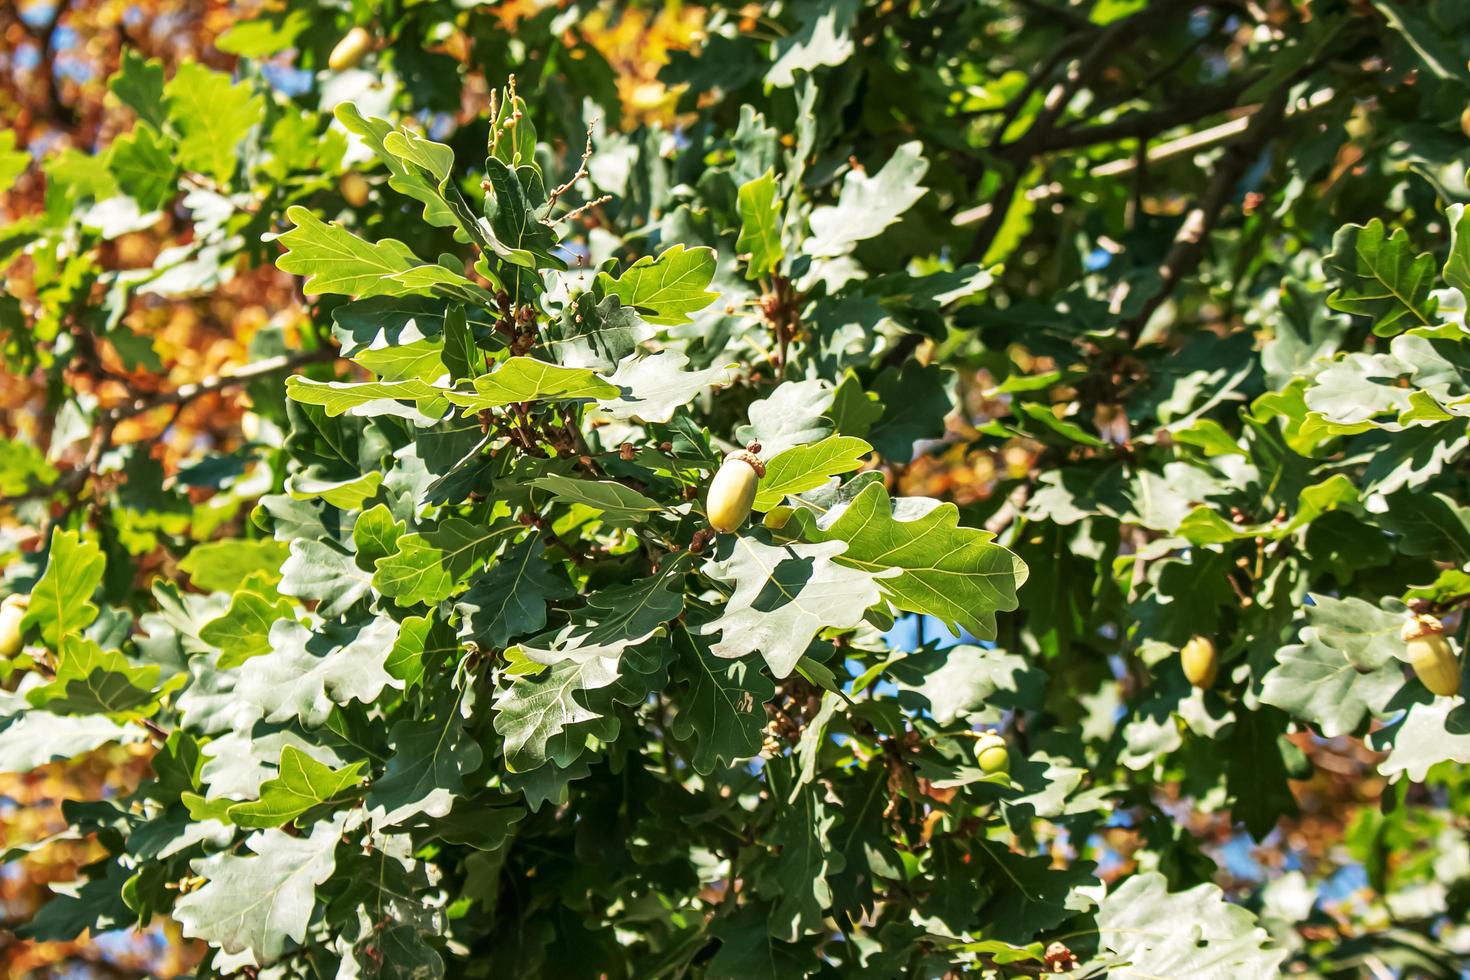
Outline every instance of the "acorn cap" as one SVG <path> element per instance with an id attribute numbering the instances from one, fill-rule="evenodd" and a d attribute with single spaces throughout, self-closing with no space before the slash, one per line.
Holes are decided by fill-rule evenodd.
<path id="1" fill-rule="evenodd" d="M 978 734 L 977 741 L 977 748 L 987 748 L 993 746 L 1006 746 L 1006 742 L 1003 736 L 993 730 L 982 732 Z"/>
<path id="2" fill-rule="evenodd" d="M 1443 635 L 1445 631 L 1444 626 L 1438 618 L 1429 615 L 1419 614 L 1409 618 L 1401 629 L 1401 639 L 1406 642 L 1434 635 Z"/>
<path id="3" fill-rule="evenodd" d="M 725 461 L 738 460 L 745 462 L 755 471 L 758 477 L 764 477 L 766 471 L 764 463 L 753 453 L 744 449 L 730 451 L 724 456 Z"/>

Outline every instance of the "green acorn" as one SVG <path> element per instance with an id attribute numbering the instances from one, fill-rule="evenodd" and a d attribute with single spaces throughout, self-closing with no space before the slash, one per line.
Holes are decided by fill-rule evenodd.
<path id="1" fill-rule="evenodd" d="M 981 770 L 988 774 L 1008 774 L 1010 765 L 1009 751 L 1005 740 L 998 732 L 988 731 L 980 734 L 975 743 L 974 751 Z"/>
<path id="2" fill-rule="evenodd" d="M 1406 645 L 1409 661 L 1420 681 L 1433 693 L 1439 696 L 1452 696 L 1458 693 L 1460 686 L 1460 666 L 1453 650 L 1445 635 L 1443 625 L 1437 618 L 1427 615 L 1415 615 L 1402 627 L 1401 636 Z"/>
<path id="3" fill-rule="evenodd" d="M 1182 664 L 1186 677 L 1193 686 L 1202 689 L 1208 689 L 1213 686 L 1218 672 L 1218 657 L 1215 645 L 1209 638 L 1195 635 L 1185 644 L 1181 651 Z"/>

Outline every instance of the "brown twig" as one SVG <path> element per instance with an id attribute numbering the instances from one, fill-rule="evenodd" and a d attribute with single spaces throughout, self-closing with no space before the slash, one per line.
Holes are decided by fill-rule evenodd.
<path id="1" fill-rule="evenodd" d="M 10 506 L 26 500 L 51 497 L 61 493 L 69 494 L 70 498 L 62 511 L 49 522 L 44 538 L 49 539 L 50 530 L 74 510 L 81 498 L 80 489 L 95 473 L 103 455 L 112 447 L 115 427 L 120 422 L 163 406 L 182 406 L 201 396 L 247 383 L 276 372 L 334 359 L 338 356 L 336 349 L 324 348 L 319 350 L 267 358 L 234 374 L 207 378 L 200 382 L 181 386 L 177 389 L 140 397 L 129 403 L 100 412 L 87 454 L 79 465 L 63 474 L 56 483 L 0 499 L 0 506 Z"/>
<path id="2" fill-rule="evenodd" d="M 550 215 L 560 195 L 572 188 L 579 179 L 587 176 L 587 165 L 593 150 L 593 128 L 598 120 L 594 119 L 587 127 L 585 146 L 578 169 L 569 179 L 556 187 L 550 192 L 542 218 L 542 223 L 549 223 Z"/>
<path id="3" fill-rule="evenodd" d="M 1286 106 L 1286 91 L 1283 87 L 1272 94 L 1259 112 L 1253 115 L 1242 139 L 1224 152 L 1211 181 L 1200 201 L 1188 211 L 1159 270 L 1160 285 L 1135 314 L 1124 321 L 1122 327 L 1125 336 L 1136 340 L 1138 333 L 1161 304 L 1170 297 L 1180 282 L 1196 269 L 1203 256 L 1207 240 L 1231 199 L 1240 179 L 1278 130 L 1283 120 Z"/>

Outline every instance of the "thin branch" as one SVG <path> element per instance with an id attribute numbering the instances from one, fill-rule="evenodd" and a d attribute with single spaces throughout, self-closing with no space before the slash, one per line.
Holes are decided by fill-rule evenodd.
<path id="1" fill-rule="evenodd" d="M 58 493 L 71 495 L 64 509 L 49 522 L 44 539 L 49 539 L 51 529 L 72 512 L 80 501 L 80 489 L 95 472 L 104 454 L 112 447 L 115 427 L 121 421 L 163 406 L 182 406 L 199 397 L 247 383 L 276 372 L 335 359 L 338 355 L 335 349 L 325 348 L 319 350 L 273 357 L 262 360 L 234 374 L 207 378 L 200 382 L 181 386 L 176 390 L 152 394 L 101 412 L 85 457 L 78 466 L 64 473 L 56 483 L 0 499 L 0 506 L 11 506 L 27 500 L 55 497 Z"/>
<path id="2" fill-rule="evenodd" d="M 238 372 L 228 375 L 209 377 L 197 383 L 183 385 L 172 391 L 156 393 L 136 400 L 132 403 L 112 410 L 115 420 L 129 418 L 161 406 L 173 404 L 184 404 L 204 395 L 245 384 L 270 374 L 310 364 L 335 360 L 339 355 L 335 349 L 323 348 L 318 350 L 276 356 L 262 360 Z"/>
<path id="3" fill-rule="evenodd" d="M 588 174 L 587 166 L 593 151 L 593 129 L 597 122 L 596 118 L 587 126 L 585 146 L 578 169 L 569 179 L 556 187 L 550 192 L 542 218 L 542 223 L 548 223 L 552 211 L 560 195 L 573 187 L 576 182 Z"/>
<path id="4" fill-rule="evenodd" d="M 553 223 L 557 223 L 575 219 L 591 209 L 595 208 L 612 200 L 612 194 L 605 194 L 597 198 L 587 202 L 559 217 L 555 219 Z"/>
<path id="5" fill-rule="evenodd" d="M 1241 107 L 1241 115 L 1226 122 L 1150 146 L 1143 163 L 1150 165 L 1209 149 L 1234 141 L 1244 134 L 1252 117 L 1261 109 L 1260 103 Z M 1114 177 L 1133 173 L 1139 169 L 1141 162 L 1137 154 L 1131 154 L 1095 165 L 1088 172 L 1093 177 Z M 1287 113 L 1287 118 L 1293 120 L 1321 109 L 1336 99 L 1337 93 L 1334 89 L 1322 89 L 1295 103 Z M 957 226 L 971 224 L 984 219 L 993 209 L 990 202 L 958 213 L 952 221 Z M 1059 184 L 1035 187 L 1028 197 L 1036 201 L 1047 201 L 1063 192 Z"/>
<path id="6" fill-rule="evenodd" d="M 1174 104 L 1153 110 L 1128 112 L 1108 123 L 1065 127 L 1048 134 L 1035 145 L 1035 152 L 1048 153 L 1135 138 L 1152 138 L 1166 131 L 1234 108 L 1237 100 L 1256 79 L 1246 77 L 1228 85 L 1214 86 L 1190 92 Z"/>
<path id="7" fill-rule="evenodd" d="M 1041 0 L 1017 0 L 1018 4 L 1045 16 L 1053 17 L 1070 25 L 1075 28 L 1097 28 L 1095 24 L 1084 14 L 1078 11 L 1065 7 L 1054 6 Z"/>
<path id="8" fill-rule="evenodd" d="M 1010 170 L 990 201 L 990 208 L 969 250 L 966 261 L 981 261 L 1004 224 L 1023 176 L 1034 156 L 1041 151 L 1052 134 L 1056 124 L 1079 91 L 1090 84 L 1106 63 L 1129 39 L 1143 35 L 1153 21 L 1171 15 L 1188 0 L 1158 0 L 1137 13 L 1114 22 L 1100 32 L 1093 43 L 1064 80 L 1053 87 L 1036 119 L 1023 135 L 1010 144 L 991 146 L 996 156 L 1010 161 Z M 996 139 L 1003 138 L 1003 130 Z"/>
<path id="9" fill-rule="evenodd" d="M 1225 208 L 1231 202 L 1238 182 L 1280 128 L 1285 118 L 1286 93 L 1284 88 L 1277 90 L 1252 118 L 1241 141 L 1229 147 L 1217 164 L 1215 174 L 1200 201 L 1187 213 L 1176 234 L 1172 245 L 1159 269 L 1160 286 L 1144 303 L 1141 309 L 1122 324 L 1123 333 L 1134 339 L 1160 305 L 1171 296 L 1181 281 L 1192 274 L 1202 259 L 1209 234 L 1214 230 Z"/>

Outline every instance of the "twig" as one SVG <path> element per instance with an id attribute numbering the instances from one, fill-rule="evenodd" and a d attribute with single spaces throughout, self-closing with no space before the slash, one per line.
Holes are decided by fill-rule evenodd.
<path id="1" fill-rule="evenodd" d="M 339 355 L 334 348 L 322 348 L 314 351 L 276 356 L 262 360 L 238 372 L 228 375 L 210 377 L 196 383 L 183 385 L 172 391 L 157 393 L 134 401 L 131 405 L 121 406 L 112 410 L 115 420 L 129 418 L 164 405 L 186 403 L 204 395 L 248 383 L 261 377 L 284 370 L 292 370 L 301 366 L 335 360 Z"/>
<path id="2" fill-rule="evenodd" d="M 1128 112 L 1108 123 L 1065 127 L 1051 132 L 1038 142 L 1035 152 L 1046 153 L 1079 148 L 1131 138 L 1150 138 L 1168 130 L 1231 109 L 1255 79 L 1247 77 L 1230 84 L 1193 91 L 1175 104 L 1153 110 Z"/>
<path id="3" fill-rule="evenodd" d="M 207 378 L 200 382 L 181 386 L 177 389 L 141 397 L 130 403 L 100 412 L 91 443 L 83 460 L 78 466 L 64 473 L 56 483 L 0 499 L 0 506 L 10 506 L 26 500 L 52 497 L 62 492 L 72 495 L 63 510 L 49 522 L 44 538 L 49 539 L 51 529 L 72 512 L 80 501 L 80 488 L 92 476 L 106 451 L 112 447 L 115 427 L 121 421 L 167 405 L 181 406 L 204 395 L 247 383 L 267 375 L 309 364 L 333 360 L 339 355 L 335 349 L 325 348 L 319 350 L 267 358 L 234 374 Z"/>
<path id="4" fill-rule="evenodd" d="M 597 122 L 595 118 L 587 127 L 585 146 L 578 169 L 568 180 L 556 187 L 550 192 L 542 218 L 542 223 L 547 223 L 551 213 L 560 195 L 573 187 L 577 181 L 587 175 L 587 165 L 593 150 L 593 129 Z"/>
<path id="5" fill-rule="evenodd" d="M 613 194 L 604 194 L 599 197 L 571 210 L 561 217 L 557 217 L 557 222 L 567 222 L 583 215 L 596 207 L 601 207 L 613 198 Z"/>
<path id="6" fill-rule="evenodd" d="M 1241 107 L 1241 115 L 1226 122 L 1151 146 L 1142 162 L 1148 165 L 1159 163 L 1231 142 L 1244 134 L 1253 116 L 1261 109 L 1260 103 Z M 1108 161 L 1091 168 L 1089 174 L 1095 177 L 1113 177 L 1132 173 L 1139 169 L 1140 161 L 1136 152 Z M 1291 120 L 1318 111 L 1333 101 L 1337 94 L 1333 89 L 1323 89 L 1294 104 L 1285 115 Z M 958 213 L 953 220 L 954 225 L 962 226 L 982 220 L 993 211 L 990 202 Z M 1063 190 L 1057 183 L 1034 188 L 1028 195 L 1030 200 L 1043 201 L 1059 196 Z"/>
<path id="7" fill-rule="evenodd" d="M 1112 23 L 1099 33 L 1096 39 L 1064 81 L 1053 87 L 1036 119 L 1023 135 L 1011 143 L 991 147 L 996 156 L 1010 161 L 1010 171 L 991 199 L 990 208 L 969 250 L 966 261 L 981 261 L 1004 225 L 1023 176 L 1034 156 L 1043 149 L 1057 122 L 1080 90 L 1091 82 L 1111 55 L 1116 54 L 1121 43 L 1145 33 L 1144 28 L 1152 21 L 1172 14 L 1185 0 L 1158 0 L 1137 13 Z M 996 138 L 1003 139 L 1004 130 Z"/>
<path id="8" fill-rule="evenodd" d="M 1277 90 L 1251 119 L 1242 140 L 1228 149 L 1217 165 L 1214 177 L 1200 201 L 1187 213 L 1159 270 L 1161 285 L 1144 303 L 1141 309 L 1121 324 L 1124 334 L 1133 340 L 1161 304 L 1174 292 L 1180 281 L 1194 272 L 1203 256 L 1206 242 L 1232 197 L 1238 182 L 1284 121 L 1286 93 L 1283 87 Z"/>

